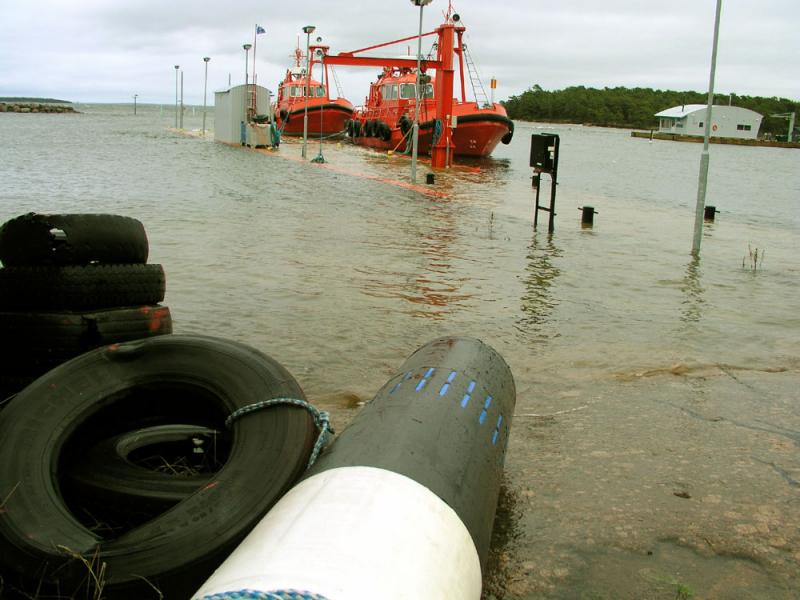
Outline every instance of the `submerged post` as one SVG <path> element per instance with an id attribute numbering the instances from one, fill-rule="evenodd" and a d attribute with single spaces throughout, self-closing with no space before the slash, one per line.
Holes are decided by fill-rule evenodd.
<path id="1" fill-rule="evenodd" d="M 415 87 L 415 109 L 414 118 L 412 126 L 412 150 L 411 173 L 412 183 L 417 183 L 417 176 L 416 178 L 417 165 L 419 126 L 420 83 L 419 80 L 421 72 L 421 43 L 423 15 L 423 7 L 433 0 L 411 0 L 414 5 L 419 7 L 419 29 L 418 34 L 417 65 Z"/>
<path id="2" fill-rule="evenodd" d="M 706 194 L 709 160 L 709 141 L 711 126 L 715 72 L 721 8 L 721 0 L 717 0 L 711 62 L 707 108 L 707 113 L 705 118 L 704 143 L 701 155 L 695 218 L 692 251 L 692 255 L 699 256 L 704 216 L 704 207 Z"/>

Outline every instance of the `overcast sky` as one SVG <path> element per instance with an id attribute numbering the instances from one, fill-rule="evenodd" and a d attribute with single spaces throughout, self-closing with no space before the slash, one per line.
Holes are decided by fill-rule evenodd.
<path id="1" fill-rule="evenodd" d="M 227 88 L 229 74 L 233 84 L 243 83 L 245 66 L 244 42 L 253 42 L 255 24 L 267 29 L 258 39 L 256 61 L 258 82 L 274 91 L 291 60 L 303 26 L 311 23 L 333 54 L 417 34 L 419 10 L 408 0 L 48 0 L 0 0 L 0 96 L 43 96 L 79 102 L 130 102 L 134 93 L 142 103 L 173 103 L 175 95 L 175 64 L 184 72 L 184 95 L 186 104 L 203 104 L 203 56 L 211 56 L 208 72 L 209 104 L 213 103 L 212 90 Z M 461 0 L 453 4 L 467 30 L 465 39 L 488 89 L 489 77 L 497 77 L 496 100 L 504 99 L 537 84 L 549 91 L 575 85 L 707 91 L 716 0 L 668 0 L 660 2 L 636 0 Z M 800 3 L 796 0 L 723 0 L 716 78 L 716 92 L 800 99 Z M 360 105 L 377 68 L 337 67 L 345 97 Z M 448 0 L 435 0 L 423 10 L 423 31 L 430 31 L 442 21 Z M 409 43 L 384 50 L 386 55 L 407 54 Z M 423 52 L 430 47 L 430 38 L 423 38 Z"/>

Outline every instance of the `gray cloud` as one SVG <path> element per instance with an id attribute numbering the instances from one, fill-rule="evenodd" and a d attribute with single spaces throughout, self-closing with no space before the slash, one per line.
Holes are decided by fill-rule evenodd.
<path id="1" fill-rule="evenodd" d="M 273 89 L 285 71 L 298 38 L 304 47 L 303 24 L 313 24 L 335 53 L 416 34 L 419 12 L 407 1 L 399 0 L 365 3 L 336 0 L 210 2 L 205 0 L 166 3 L 153 0 L 40 0 L 5 0 L 0 28 L 0 95 L 35 95 L 60 97 L 77 101 L 128 101 L 135 92 L 143 102 L 170 103 L 174 97 L 174 64 L 183 68 L 187 102 L 202 102 L 203 56 L 213 57 L 209 67 L 209 89 L 219 89 L 244 78 L 244 42 L 252 42 L 255 23 L 267 27 L 267 35 L 258 36 L 257 63 L 259 82 Z M 704 91 L 707 87 L 715 1 L 679 0 L 659 4 L 628 0 L 548 2 L 511 0 L 501 3 L 465 0 L 455 6 L 468 29 L 466 39 L 484 79 L 498 77 L 497 99 L 517 94 L 536 83 L 549 90 L 573 85 L 646 87 Z M 716 87 L 719 92 L 800 98 L 796 62 L 800 52 L 800 21 L 795 0 L 766 0 L 747 2 L 725 0 L 723 5 Z M 376 69 L 338 68 L 346 97 L 361 103 Z M 446 0 L 436 0 L 424 10 L 424 30 L 432 30 L 442 19 Z M 384 50 L 388 54 L 404 54 L 412 42 Z"/>

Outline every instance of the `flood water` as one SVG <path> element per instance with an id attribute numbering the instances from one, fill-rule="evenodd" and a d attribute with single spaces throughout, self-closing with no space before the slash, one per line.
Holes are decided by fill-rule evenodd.
<path id="1" fill-rule="evenodd" d="M 690 257 L 701 145 L 631 138 L 628 130 L 518 123 L 512 144 L 498 147 L 491 159 L 475 160 L 436 175 L 435 185 L 411 189 L 391 181 L 410 182 L 408 159 L 327 141 L 321 145 L 325 166 L 299 160 L 301 143 L 287 139 L 277 152 L 255 152 L 172 131 L 174 112 L 154 106 L 96 105 L 79 105 L 80 115 L 0 114 L 0 222 L 24 212 L 110 212 L 140 218 L 149 234 L 150 261 L 164 265 L 175 332 L 209 334 L 243 341 L 276 358 L 291 371 L 312 402 L 330 411 L 340 430 L 418 346 L 441 335 L 478 336 L 500 352 L 514 373 L 518 396 L 484 597 L 497 598 L 800 598 L 800 302 L 800 150 L 712 145 L 707 202 L 721 211 L 704 229 L 700 260 Z M 548 235 L 544 212 L 537 232 L 532 227 L 534 193 L 528 161 L 531 133 L 559 133 L 561 153 L 554 234 Z M 579 206 L 596 208 L 594 228 L 581 228 Z M 186 129 L 200 129 L 202 110 L 189 111 Z M 309 159 L 321 152 L 318 141 L 309 141 Z M 549 180 L 543 176 L 542 201 L 549 196 Z M 759 263 L 753 267 L 750 253 L 758 249 Z"/>

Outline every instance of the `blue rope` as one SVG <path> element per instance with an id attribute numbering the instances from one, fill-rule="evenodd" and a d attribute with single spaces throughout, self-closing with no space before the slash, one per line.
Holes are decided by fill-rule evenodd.
<path id="1" fill-rule="evenodd" d="M 207 595 L 198 600 L 328 600 L 324 596 L 307 591 L 291 590 L 280 590 L 264 592 L 258 590 L 242 589 L 244 590 L 226 592 Z"/>
<path id="2" fill-rule="evenodd" d="M 300 407 L 306 409 L 312 414 L 315 424 L 320 432 L 310 456 L 307 468 L 311 468 L 325 444 L 329 435 L 335 433 L 330 424 L 330 417 L 328 412 L 319 410 L 307 401 L 293 398 L 281 397 L 256 402 L 238 409 L 231 413 L 227 418 L 225 422 L 225 427 L 230 428 L 233 422 L 240 417 L 253 412 L 269 407 L 279 405 L 291 405 Z"/>

